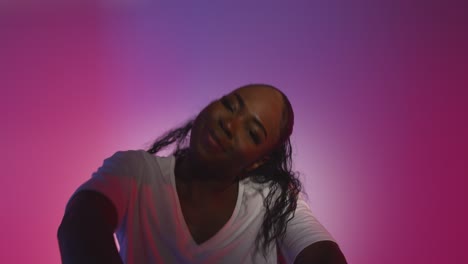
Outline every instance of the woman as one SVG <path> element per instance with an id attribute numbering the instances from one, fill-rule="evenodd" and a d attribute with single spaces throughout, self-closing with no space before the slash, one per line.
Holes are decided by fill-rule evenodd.
<path id="1" fill-rule="evenodd" d="M 347 263 L 337 244 L 326 230 L 313 216 L 300 194 L 301 184 L 291 169 L 291 148 L 289 138 L 292 132 L 294 118 L 292 108 L 286 96 L 274 86 L 254 84 L 239 88 L 206 106 L 195 119 L 163 136 L 147 151 L 138 150 L 120 151 L 108 158 L 91 179 L 78 188 L 67 206 L 66 211 L 58 232 L 59 242 L 63 263 L 287 263 Z M 152 155 L 176 141 L 175 152 L 166 158 Z M 115 231 L 121 248 L 119 253 L 112 238 Z M 189 137 L 188 147 L 184 145 Z"/>

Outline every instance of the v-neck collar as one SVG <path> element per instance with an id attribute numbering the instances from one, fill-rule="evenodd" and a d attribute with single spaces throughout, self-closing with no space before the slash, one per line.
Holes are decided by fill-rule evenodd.
<path id="1" fill-rule="evenodd" d="M 170 179 L 172 186 L 173 186 L 177 209 L 177 213 L 178 222 L 182 224 L 183 234 L 190 242 L 191 246 L 195 249 L 212 248 L 213 244 L 215 245 L 219 243 L 224 240 L 223 238 L 226 234 L 226 230 L 233 225 L 231 224 L 236 218 L 238 214 L 244 190 L 243 184 L 239 180 L 238 185 L 238 190 L 235 208 L 234 209 L 232 215 L 222 228 L 216 232 L 213 236 L 199 244 L 195 241 L 189 229 L 184 217 L 181 206 L 179 196 L 177 191 L 175 175 L 175 163 L 176 159 L 175 156 L 171 156 L 171 162 Z"/>

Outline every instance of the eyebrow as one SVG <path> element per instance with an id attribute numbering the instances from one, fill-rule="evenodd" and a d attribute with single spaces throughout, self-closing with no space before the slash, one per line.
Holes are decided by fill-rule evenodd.
<path id="1" fill-rule="evenodd" d="M 267 138 L 267 132 L 265 128 L 261 122 L 260 122 L 256 116 L 254 116 L 253 119 L 254 122 L 261 128 L 265 135 L 265 138 Z M 235 92 L 234 94 L 238 101 L 241 108 L 245 107 L 245 102 L 241 96 L 237 93 Z"/>

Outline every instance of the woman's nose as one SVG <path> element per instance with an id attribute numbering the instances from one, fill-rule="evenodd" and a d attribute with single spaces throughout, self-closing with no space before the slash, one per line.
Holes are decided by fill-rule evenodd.
<path id="1" fill-rule="evenodd" d="M 240 120 L 238 120 L 239 118 L 234 117 L 230 117 L 228 118 L 220 118 L 219 120 L 219 124 L 222 129 L 228 138 L 231 139 L 233 138 L 233 134 Z"/>

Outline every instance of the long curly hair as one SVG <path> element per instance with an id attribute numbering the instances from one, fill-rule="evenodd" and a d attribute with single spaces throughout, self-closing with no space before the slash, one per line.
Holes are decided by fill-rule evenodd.
<path id="1" fill-rule="evenodd" d="M 249 86 L 260 86 L 269 87 L 274 89 L 281 93 L 285 106 L 282 114 L 280 139 L 274 149 L 268 154 L 269 158 L 265 163 L 250 172 L 248 176 L 253 182 L 265 184 L 270 187 L 270 191 L 264 201 L 265 213 L 262 225 L 255 242 L 256 250 L 260 249 L 264 257 L 266 257 L 268 249 L 271 243 L 283 240 L 286 232 L 287 224 L 294 216 L 294 212 L 296 208 L 298 196 L 302 189 L 302 185 L 298 177 L 298 173 L 292 170 L 292 149 L 290 139 L 292 133 L 294 121 L 294 113 L 290 102 L 286 95 L 274 86 L 263 84 L 250 84 Z M 167 132 L 156 140 L 147 152 L 153 154 L 157 153 L 168 146 L 176 142 L 176 147 L 172 154 L 177 158 L 185 155 L 188 151 L 187 142 L 195 119 L 191 119 L 183 125 Z"/>

